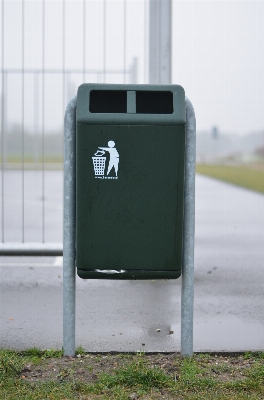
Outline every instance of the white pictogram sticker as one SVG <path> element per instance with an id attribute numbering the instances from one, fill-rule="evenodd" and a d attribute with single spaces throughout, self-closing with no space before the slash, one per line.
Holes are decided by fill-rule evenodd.
<path id="1" fill-rule="evenodd" d="M 118 179 L 118 170 L 119 158 L 119 154 L 116 148 L 115 147 L 115 142 L 111 140 L 108 143 L 108 147 L 98 147 L 98 149 L 92 158 L 93 162 L 95 177 L 95 178 L 102 179 Z M 109 157 L 110 155 L 109 162 L 107 172 L 107 176 L 105 176 L 106 157 L 102 156 L 107 152 L 109 152 Z M 110 177 L 108 176 L 112 169 L 113 167 L 115 172 L 116 177 Z"/>

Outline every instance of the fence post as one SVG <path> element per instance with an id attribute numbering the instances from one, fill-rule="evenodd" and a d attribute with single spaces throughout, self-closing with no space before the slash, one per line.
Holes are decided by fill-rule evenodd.
<path id="1" fill-rule="evenodd" d="M 171 68 L 172 46 L 172 0 L 150 0 L 149 3 L 149 83 L 154 84 L 171 84 Z"/>
<path id="2" fill-rule="evenodd" d="M 193 354 L 193 314 L 194 292 L 194 249 L 195 227 L 195 181 L 196 147 L 196 123 L 194 110 L 192 105 L 187 97 L 185 101 L 186 107 L 186 148 L 185 169 L 184 216 L 183 258 L 182 279 L 181 308 L 181 355 L 191 357 Z"/>
<path id="3" fill-rule="evenodd" d="M 75 223 L 76 193 L 76 173 L 75 169 L 76 161 L 76 110 L 77 98 L 75 95 L 68 103 L 65 114 L 64 128 L 65 130 L 64 135 L 64 199 L 63 254 L 63 347 L 65 356 L 75 356 L 75 293 L 76 289 L 75 253 Z"/>

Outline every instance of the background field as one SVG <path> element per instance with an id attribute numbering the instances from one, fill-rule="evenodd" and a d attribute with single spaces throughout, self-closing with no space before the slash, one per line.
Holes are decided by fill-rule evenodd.
<path id="1" fill-rule="evenodd" d="M 264 193 L 264 162 L 255 163 L 242 165 L 233 166 L 229 165 L 205 164 L 197 164 L 196 171 L 201 174 L 240 186 L 252 190 L 262 193 Z"/>

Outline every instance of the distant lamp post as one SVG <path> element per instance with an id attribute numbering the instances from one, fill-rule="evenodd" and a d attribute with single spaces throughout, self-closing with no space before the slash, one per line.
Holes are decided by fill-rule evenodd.
<path id="1" fill-rule="evenodd" d="M 215 127 L 212 127 L 211 134 L 212 132 L 212 138 L 214 139 L 218 139 L 219 135 L 219 131 L 217 126 L 213 126 Z"/>

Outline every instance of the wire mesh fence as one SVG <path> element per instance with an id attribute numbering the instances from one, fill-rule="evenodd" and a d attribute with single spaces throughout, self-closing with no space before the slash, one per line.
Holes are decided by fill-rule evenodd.
<path id="1" fill-rule="evenodd" d="M 79 85 L 84 82 L 109 83 L 145 83 L 147 79 L 147 30 L 148 2 L 141 0 L 136 2 L 124 0 L 73 1 L 63 0 L 22 0 L 14 2 L 2 0 L 1 7 L 1 79 L 0 83 L 1 97 L 1 120 L 0 183 L 1 187 L 0 240 L 2 244 L 11 242 L 30 243 L 62 242 L 63 176 L 63 123 L 65 107 L 70 98 L 75 94 Z"/>

